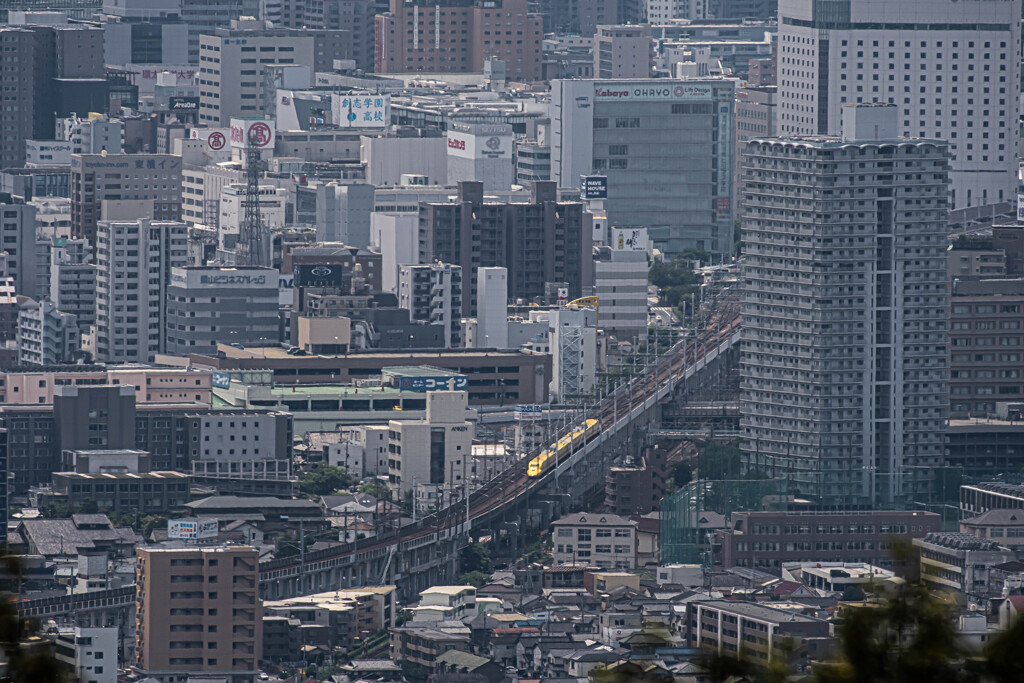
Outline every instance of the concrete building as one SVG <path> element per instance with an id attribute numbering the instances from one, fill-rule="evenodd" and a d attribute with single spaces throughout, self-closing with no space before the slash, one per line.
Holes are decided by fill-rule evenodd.
<path id="1" fill-rule="evenodd" d="M 1024 279 L 964 280 L 956 279 L 952 284 L 949 311 L 949 389 L 950 413 L 951 417 L 988 416 L 995 414 L 998 402 L 1018 402 L 1024 399 L 1024 380 L 1021 362 L 1024 315 Z"/>
<path id="2" fill-rule="evenodd" d="M 735 135 L 736 153 L 735 157 L 737 161 L 734 168 L 734 185 L 736 189 L 734 205 L 738 211 L 741 197 L 740 186 L 740 178 L 742 153 L 747 141 L 755 137 L 775 137 L 777 133 L 777 86 L 766 86 L 760 87 L 748 86 L 737 88 L 736 94 Z"/>
<path id="3" fill-rule="evenodd" d="M 594 77 L 600 79 L 617 79 L 650 78 L 652 74 L 654 51 L 654 43 L 649 25 L 599 25 L 593 41 Z"/>
<path id="4" fill-rule="evenodd" d="M 258 551 L 245 545 L 209 548 L 169 549 L 140 548 L 137 552 L 138 560 L 136 600 L 136 660 L 132 668 L 142 676 L 150 676 L 164 683 L 195 677 L 208 678 L 214 675 L 230 683 L 254 683 L 261 658 L 263 606 L 259 596 L 259 572 Z"/>
<path id="5" fill-rule="evenodd" d="M 431 391 L 426 394 L 426 417 L 421 420 L 392 420 L 388 422 L 389 481 L 391 488 L 402 499 L 408 491 L 415 491 L 417 507 L 426 507 L 430 502 L 440 502 L 442 495 L 446 501 L 451 496 L 462 496 L 466 487 L 476 488 L 471 449 L 475 431 L 474 424 L 466 417 L 475 417 L 475 411 L 468 410 L 468 397 L 466 391 Z"/>
<path id="6" fill-rule="evenodd" d="M 803 659 L 800 644 L 804 639 L 831 639 L 833 627 L 829 620 L 804 615 L 787 609 L 776 609 L 768 606 L 745 602 L 716 600 L 689 602 L 686 606 L 686 641 L 688 646 L 712 651 L 721 654 L 733 654 L 741 651 L 754 662 L 767 666 L 774 659 Z M 796 644 L 796 651 L 792 652 L 788 644 Z"/>
<path id="7" fill-rule="evenodd" d="M 217 225 L 218 235 L 218 249 L 235 251 L 247 209 L 247 190 L 244 184 L 234 183 L 223 187 L 220 197 L 220 217 Z M 261 224 L 269 229 L 282 228 L 285 224 L 287 198 L 288 194 L 287 189 L 270 185 L 259 185 L 258 200 Z"/>
<path id="8" fill-rule="evenodd" d="M 920 573 L 922 581 L 931 588 L 956 592 L 973 602 L 991 594 L 990 575 L 992 567 L 1017 559 L 1017 552 L 994 541 L 963 533 L 936 532 L 928 534 L 923 538 L 913 539 L 913 544 L 920 552 Z"/>
<path id="9" fill-rule="evenodd" d="M 60 368 L 46 369 L 13 368 L 0 372 L 0 405 L 52 405 L 54 401 L 54 391 L 57 386 L 123 385 L 136 387 L 136 403 L 186 403 L 198 405 L 210 404 L 212 374 L 208 371 L 180 368 L 145 366 L 124 367 L 116 366 L 80 365 L 66 366 Z"/>
<path id="10" fill-rule="evenodd" d="M 390 0 L 390 11 L 376 16 L 375 31 L 376 48 L 374 71 L 378 73 L 483 73 L 485 59 L 497 59 L 505 61 L 507 80 L 528 83 L 541 80 L 541 40 L 543 36 L 542 18 L 529 13 L 526 0 L 503 0 L 496 2 L 469 0 L 439 5 Z"/>
<path id="11" fill-rule="evenodd" d="M 56 117 L 67 115 L 76 108 L 83 106 L 95 109 L 105 108 L 102 97 L 106 88 L 103 55 L 103 30 L 95 27 L 63 25 L 49 26 L 27 24 L 23 25 L 4 25 L 0 30 L 0 50 L 9 55 L 18 54 L 17 67 L 9 66 L 0 73 L 0 89 L 18 103 L 17 109 L 7 110 L 0 133 L 0 168 L 18 168 L 25 165 L 26 140 L 46 140 L 52 138 Z"/>
<path id="12" fill-rule="evenodd" d="M 550 390 L 553 402 L 571 403 L 592 392 L 597 376 L 597 312 L 596 308 L 571 306 L 550 311 L 548 335 L 552 358 L 552 379 Z"/>
<path id="13" fill-rule="evenodd" d="M 58 632 L 55 642 L 55 658 L 70 671 L 73 678 L 84 683 L 116 683 L 118 670 L 118 629 L 114 627 L 81 627 L 77 626 Z"/>
<path id="14" fill-rule="evenodd" d="M 604 204 L 610 226 L 646 226 L 656 246 L 669 254 L 691 248 L 729 256 L 734 250 L 732 201 L 735 88 L 733 80 L 705 80 L 637 79 L 633 80 L 559 80 L 552 83 L 552 178 L 559 187 L 577 187 L 581 176 L 595 174 L 607 176 L 607 197 Z"/>
<path id="15" fill-rule="evenodd" d="M 200 94 L 199 123 L 211 127 L 228 127 L 232 117 L 256 117 L 262 114 L 259 103 L 263 100 L 264 64 L 292 64 L 309 66 L 313 71 L 330 71 L 334 59 L 347 59 L 351 57 L 350 32 L 302 29 L 267 28 L 265 22 L 249 18 L 235 19 L 231 22 L 231 28 L 219 28 L 200 38 L 200 73 L 206 81 L 206 87 Z"/>
<path id="16" fill-rule="evenodd" d="M 71 166 L 71 225 L 73 238 L 87 238 L 93 244 L 97 243 L 97 223 L 106 216 L 101 215 L 102 201 L 107 200 L 131 200 L 152 202 L 152 209 L 141 215 L 137 213 L 135 217 L 148 217 L 155 221 L 178 221 L 181 217 L 182 185 L 181 175 L 182 165 L 181 157 L 173 155 L 143 154 L 73 154 Z"/>
<path id="17" fill-rule="evenodd" d="M 261 15 L 261 4 L 259 0 L 181 0 L 180 15 L 189 28 L 188 43 L 188 64 L 200 64 L 200 35 L 213 33 L 218 28 L 226 28 L 231 26 L 232 21 L 244 16 L 256 17 Z"/>
<path id="18" fill-rule="evenodd" d="M 892 542 L 924 537 L 928 533 L 941 531 L 942 521 L 939 514 L 916 511 L 813 512 L 793 511 L 733 512 L 729 528 L 716 530 L 713 543 L 715 563 L 727 568 L 747 567 L 772 571 L 789 562 L 818 561 L 859 562 L 882 567 L 893 566 Z"/>
<path id="19" fill-rule="evenodd" d="M 374 209 L 374 185 L 363 183 L 341 184 L 333 182 L 319 185 L 316 189 L 316 216 L 317 242 L 338 242 L 364 249 L 370 246 L 371 216 Z"/>
<path id="20" fill-rule="evenodd" d="M 514 173 L 513 158 L 513 130 L 510 124 L 470 123 L 451 121 L 447 133 L 447 185 L 456 185 L 463 181 L 482 181 L 485 190 L 505 190 L 512 185 Z"/>
<path id="21" fill-rule="evenodd" d="M 549 144 L 526 141 L 514 141 L 515 184 L 527 186 L 534 182 L 551 180 L 551 149 Z"/>
<path id="22" fill-rule="evenodd" d="M 417 265 L 419 256 L 417 240 L 418 236 L 417 216 L 413 214 L 372 212 L 371 217 L 371 242 L 380 250 L 382 259 L 381 290 L 397 294 L 400 266 Z"/>
<path id="23" fill-rule="evenodd" d="M 0 249 L 0 268 L 6 277 L 12 278 L 17 294 L 34 298 L 45 296 L 45 292 L 39 292 L 39 275 L 37 265 L 36 215 L 37 209 L 36 205 L 13 202 L 9 196 L 0 196 L 0 234 L 4 240 Z"/>
<path id="24" fill-rule="evenodd" d="M 326 444 L 324 448 L 325 460 L 330 465 L 343 468 L 357 478 L 385 475 L 388 471 L 388 427 L 379 425 L 362 425 L 342 429 L 341 438 L 338 443 Z"/>
<path id="25" fill-rule="evenodd" d="M 25 167 L 34 168 L 57 165 L 64 166 L 69 166 L 72 149 L 71 143 L 62 141 L 36 140 L 25 140 Z"/>
<path id="26" fill-rule="evenodd" d="M 279 494 L 280 490 L 268 490 L 233 486 L 233 482 L 288 482 L 292 481 L 291 452 L 293 444 L 293 420 L 291 414 L 273 411 L 262 412 L 238 410 L 193 413 L 188 416 L 191 420 L 188 429 L 191 446 L 189 461 L 192 480 L 197 485 L 213 486 L 221 494 Z M 283 491 L 290 493 L 290 486 Z"/>
<path id="27" fill-rule="evenodd" d="M 120 65 L 133 64 L 184 65 L 189 63 L 189 27 L 181 18 L 181 0 L 105 0 L 102 13 L 96 19 L 102 19 L 105 39 L 105 63 Z"/>
<path id="28" fill-rule="evenodd" d="M 772 472 L 789 480 L 790 489 L 835 504 L 861 502 L 883 507 L 929 490 L 930 469 L 941 464 L 947 404 L 946 309 L 948 299 L 945 266 L 948 161 L 945 142 L 897 138 L 893 106 L 849 106 L 842 138 L 753 139 L 747 146 L 744 168 L 743 356 L 741 360 L 741 420 L 746 468 Z M 867 186 L 841 180 L 855 171 L 873 179 Z M 810 158 L 816 160 L 813 174 L 805 172 Z M 826 269 L 810 268 L 807 263 L 830 264 Z M 831 196 L 831 203 L 820 203 L 818 196 Z"/>
<path id="29" fill-rule="evenodd" d="M 632 569 L 636 567 L 636 554 L 637 522 L 615 515 L 596 513 L 576 513 L 552 522 L 553 564 L 557 566 L 582 564 L 608 569 Z"/>
<path id="30" fill-rule="evenodd" d="M 508 339 L 508 272 L 506 268 L 479 268 L 478 273 L 477 338 L 477 348 L 495 348 L 500 349 L 509 348 Z"/>
<path id="31" fill-rule="evenodd" d="M 951 210 L 1012 200 L 1017 188 L 1019 130 L 1009 122 L 1015 118 L 1021 91 L 1021 67 L 1018 55 L 1021 39 L 1021 1 L 964 3 L 953 0 L 907 0 L 896 6 L 885 0 L 844 0 L 828 11 L 810 0 L 781 0 L 779 7 L 779 132 L 785 135 L 837 134 L 841 128 L 841 111 L 846 103 L 888 102 L 899 110 L 897 136 L 946 140 L 949 144 Z"/>
<path id="32" fill-rule="evenodd" d="M 429 185 L 436 185 L 444 182 L 447 177 L 447 136 L 432 127 L 405 132 L 404 128 L 391 133 L 376 135 L 363 135 L 360 139 L 360 160 L 366 167 L 366 182 L 376 186 L 396 186 L 405 184 L 402 177 L 425 176 Z"/>
<path id="33" fill-rule="evenodd" d="M 70 142 L 72 154 L 124 154 L 124 121 L 112 119 L 105 115 L 94 113 L 83 119 L 76 114 L 59 120 L 56 125 L 56 139 Z M 130 62 L 109 62 L 115 64 L 125 64 Z"/>
<path id="34" fill-rule="evenodd" d="M 37 301 L 29 299 L 21 303 L 19 312 L 18 335 L 19 364 L 47 366 L 73 362 L 81 347 L 81 335 L 76 317 L 72 314 L 59 311 L 54 303 L 48 300 Z"/>
<path id="35" fill-rule="evenodd" d="M 98 226 L 97 247 L 96 328 L 91 341 L 91 349 L 96 360 L 109 363 L 150 362 L 157 353 L 162 353 L 163 331 L 165 326 L 169 286 L 172 268 L 185 266 L 187 257 L 187 227 L 182 223 L 142 219 L 134 221 L 101 221 Z"/>
<path id="36" fill-rule="evenodd" d="M 51 242 L 50 259 L 49 298 L 61 312 L 74 315 L 77 321 L 80 333 L 88 333 L 89 329 L 96 321 L 97 266 L 92 262 L 92 250 L 85 239 L 54 238 Z"/>
<path id="37" fill-rule="evenodd" d="M 440 323 L 448 333 L 447 339 L 449 348 L 457 348 L 462 346 L 461 313 L 463 309 L 463 275 L 461 267 L 443 263 L 435 263 L 430 265 L 400 266 L 398 285 L 398 296 L 399 306 L 410 311 L 410 320 L 429 323 Z"/>
<path id="38" fill-rule="evenodd" d="M 464 317 L 475 317 L 478 297 L 478 269 L 482 267 L 505 267 L 508 272 L 508 297 L 534 301 L 544 298 L 546 283 L 566 283 L 570 299 L 582 296 L 592 286 L 591 218 L 580 202 L 558 202 L 555 182 L 538 182 L 533 185 L 530 203 L 485 202 L 482 182 L 461 182 L 455 202 L 421 203 L 419 209 L 419 263 L 438 261 L 459 265 L 463 268 L 468 286 L 462 301 Z"/>
<path id="39" fill-rule="evenodd" d="M 255 344 L 261 346 L 276 343 L 279 338 L 279 298 L 277 270 L 263 267 L 238 267 L 195 266 L 173 268 L 167 290 L 164 347 L 166 353 L 177 355 L 215 352 L 218 343 L 237 345 Z"/>
<path id="40" fill-rule="evenodd" d="M 647 344 L 648 310 L 647 287 L 648 260 L 646 230 L 639 228 L 613 229 L 614 237 L 611 246 L 597 249 L 598 256 L 595 262 L 595 293 L 600 303 L 600 314 L 599 327 L 619 340 Z M 628 235 L 629 245 L 624 237 L 621 245 L 618 239 L 619 235 Z"/>

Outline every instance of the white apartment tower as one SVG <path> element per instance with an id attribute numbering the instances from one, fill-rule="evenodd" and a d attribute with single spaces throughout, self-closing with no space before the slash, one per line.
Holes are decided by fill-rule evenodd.
<path id="1" fill-rule="evenodd" d="M 462 300 L 462 266 L 440 263 L 428 265 L 401 265 L 399 271 L 398 295 L 399 307 L 410 311 L 410 319 L 414 321 L 443 324 L 446 331 L 449 347 L 457 348 L 462 346 L 462 329 L 461 322 Z"/>
<path id="2" fill-rule="evenodd" d="M 167 289 L 172 268 L 187 266 L 188 227 L 183 223 L 140 219 L 132 221 L 99 221 L 97 233 L 97 249 L 96 326 L 92 341 L 95 361 L 108 363 L 149 362 L 161 351 L 167 304 Z"/>
<path id="3" fill-rule="evenodd" d="M 845 103 L 883 102 L 897 105 L 899 136 L 946 140 L 951 154 L 951 209 L 1013 200 L 1017 188 L 1018 104 L 1020 94 L 1021 0 L 794 0 L 779 0 L 779 132 L 784 135 L 838 134 L 840 127 L 840 112 Z"/>
<path id="4" fill-rule="evenodd" d="M 744 158 L 742 231 L 744 245 L 741 380 L 741 421 L 745 466 L 788 481 L 791 490 L 834 504 L 891 505 L 914 493 L 928 495 L 928 470 L 942 463 L 945 420 L 948 412 L 946 245 L 949 161 L 945 142 L 897 137 L 893 105 L 846 106 L 843 137 L 754 138 L 747 145 Z"/>

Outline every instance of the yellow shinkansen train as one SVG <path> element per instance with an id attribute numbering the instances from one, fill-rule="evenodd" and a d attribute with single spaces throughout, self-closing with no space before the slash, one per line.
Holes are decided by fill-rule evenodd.
<path id="1" fill-rule="evenodd" d="M 587 419 L 570 433 L 564 436 L 530 461 L 527 473 L 530 478 L 538 476 L 572 453 L 575 449 L 584 444 L 599 433 L 598 420 L 594 419 Z"/>

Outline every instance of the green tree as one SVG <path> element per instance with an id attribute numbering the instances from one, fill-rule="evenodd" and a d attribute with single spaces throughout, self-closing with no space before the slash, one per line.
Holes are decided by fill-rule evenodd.
<path id="1" fill-rule="evenodd" d="M 488 545 L 481 543 L 471 543 L 462 549 L 460 559 L 460 570 L 463 572 L 479 572 L 490 573 L 493 567 L 492 558 L 492 551 Z"/>
<path id="2" fill-rule="evenodd" d="M 168 517 L 161 515 L 147 515 L 139 520 L 139 531 L 144 538 L 149 538 L 155 529 L 161 528 L 167 529 Z"/>
<path id="3" fill-rule="evenodd" d="M 732 480 L 741 478 L 741 451 L 738 447 L 714 443 L 709 443 L 701 449 L 698 465 L 698 472 L 699 478 L 707 480 Z"/>
<path id="4" fill-rule="evenodd" d="M 4 683 L 64 683 L 66 676 L 51 653 L 50 643 L 40 639 L 36 623 L 24 618 L 19 614 L 15 600 L 9 595 L 0 595 L 0 650 L 6 662 L 6 667 L 0 677 Z M 16 557 L 8 555 L 1 558 L 6 570 L 13 574 L 19 574 L 22 566 Z"/>
<path id="5" fill-rule="evenodd" d="M 303 494 L 315 496 L 328 495 L 343 489 L 349 489 L 354 483 L 354 479 L 343 469 L 324 463 L 319 463 L 315 468 L 302 474 L 299 479 L 299 489 Z"/>
<path id="6" fill-rule="evenodd" d="M 373 496 L 379 499 L 385 499 L 390 500 L 390 490 L 387 484 L 380 479 L 374 478 L 365 482 L 359 487 L 359 491 Z"/>
<path id="7" fill-rule="evenodd" d="M 484 572 L 478 571 L 473 571 L 457 575 L 456 580 L 456 585 L 471 585 L 478 589 L 483 586 L 490 580 L 490 575 Z"/>

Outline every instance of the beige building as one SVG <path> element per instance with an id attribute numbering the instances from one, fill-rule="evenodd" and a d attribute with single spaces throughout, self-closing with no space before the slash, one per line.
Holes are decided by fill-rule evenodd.
<path id="1" fill-rule="evenodd" d="M 136 660 L 134 669 L 143 676 L 150 676 L 164 683 L 183 683 L 198 676 L 236 683 L 249 683 L 255 680 L 262 653 L 262 603 L 259 597 L 258 550 L 247 546 L 222 546 L 207 548 L 164 549 L 138 549 L 136 596 Z"/>
<path id="2" fill-rule="evenodd" d="M 572 565 L 582 563 L 607 569 L 632 569 L 636 567 L 636 552 L 637 522 L 613 514 L 576 513 L 552 522 L 553 560 L 554 565 Z"/>
<path id="3" fill-rule="evenodd" d="M 209 406 L 211 402 L 212 386 L 212 371 L 199 369 L 137 366 L 105 367 L 85 366 L 81 369 L 62 371 L 47 370 L 25 371 L 10 369 L 0 372 L 0 405 L 33 405 L 53 403 L 54 386 L 115 385 L 134 386 L 136 390 L 136 403 L 193 403 Z"/>

